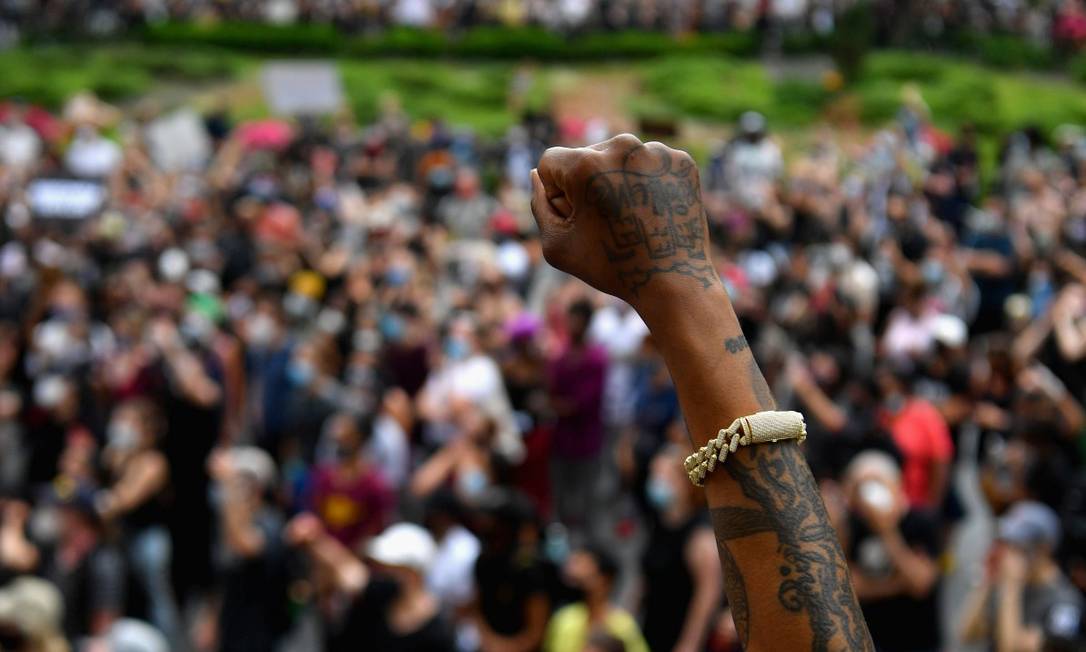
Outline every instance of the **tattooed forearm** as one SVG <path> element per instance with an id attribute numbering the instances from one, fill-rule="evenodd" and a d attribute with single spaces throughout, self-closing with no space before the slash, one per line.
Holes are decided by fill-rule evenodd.
<path id="1" fill-rule="evenodd" d="M 745 650 L 749 644 L 749 603 L 745 583 L 739 567 L 725 542 L 720 542 L 719 551 L 728 603 L 740 642 Z"/>
<path id="2" fill-rule="evenodd" d="M 620 281 L 634 296 L 657 275 L 674 274 L 690 277 L 705 289 L 720 281 L 706 254 L 707 227 L 701 203 L 696 166 L 687 159 L 676 162 L 667 152 L 657 152 L 640 145 L 626 153 L 623 168 L 600 172 L 591 177 L 586 184 L 586 198 L 608 222 L 603 251 L 616 265 Z M 657 169 L 646 172 L 643 165 L 634 170 L 629 160 L 635 155 L 642 157 L 657 157 Z"/>
<path id="3" fill-rule="evenodd" d="M 729 549 L 728 542 L 767 532 L 775 533 L 777 573 L 775 580 L 777 602 L 788 612 L 806 614 L 811 631 L 812 650 L 816 652 L 835 650 L 873 650 L 867 628 L 851 587 L 848 568 L 812 477 L 797 444 L 789 443 L 750 447 L 748 456 L 733 456 L 724 467 L 747 498 L 758 504 L 757 508 L 722 507 L 713 510 L 712 515 L 726 572 L 735 548 Z M 745 604 L 747 600 L 747 585 L 727 582 L 729 599 Z"/>

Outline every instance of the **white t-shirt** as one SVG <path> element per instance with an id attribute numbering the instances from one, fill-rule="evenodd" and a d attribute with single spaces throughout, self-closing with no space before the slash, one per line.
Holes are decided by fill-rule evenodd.
<path id="1" fill-rule="evenodd" d="M 41 151 L 41 140 L 33 129 L 24 124 L 16 124 L 5 127 L 0 125 L 0 162 L 13 168 L 22 169 L 32 166 L 37 160 Z"/>
<path id="2" fill-rule="evenodd" d="M 384 476 L 393 487 L 398 489 L 403 486 L 409 474 L 410 455 L 407 435 L 396 420 L 385 414 L 381 414 L 375 419 L 372 434 L 372 438 L 369 444 L 369 454 L 371 458 L 381 469 Z"/>
<path id="3" fill-rule="evenodd" d="M 426 578 L 427 587 L 434 593 L 445 606 L 458 607 L 463 605 L 473 598 L 475 590 L 473 572 L 481 546 L 479 540 L 462 526 L 454 526 L 440 541 L 434 558 Z"/>
<path id="4" fill-rule="evenodd" d="M 115 143 L 98 135 L 86 138 L 78 138 L 70 145 L 65 158 L 66 167 L 74 175 L 87 178 L 101 178 L 107 176 L 120 164 L 122 156 L 120 147 Z"/>
<path id="5" fill-rule="evenodd" d="M 449 405 L 457 398 L 471 401 L 493 419 L 496 426 L 495 451 L 512 463 L 520 462 L 524 454 L 523 443 L 515 422 L 500 370 L 494 360 L 482 354 L 477 354 L 465 359 L 447 363 L 427 380 L 423 390 L 438 405 Z"/>

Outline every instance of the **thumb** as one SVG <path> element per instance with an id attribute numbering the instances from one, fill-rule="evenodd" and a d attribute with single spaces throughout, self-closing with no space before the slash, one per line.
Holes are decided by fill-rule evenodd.
<path id="1" fill-rule="evenodd" d="M 548 198 L 544 184 L 537 170 L 533 168 L 531 175 L 533 189 L 531 203 L 531 209 L 541 235 L 541 241 L 544 257 L 555 267 L 562 268 L 562 263 L 558 259 L 563 258 L 563 242 L 570 225 L 569 216 L 572 212 L 571 206 L 564 196 L 553 198 Z M 568 209 L 568 213 L 559 212 L 564 209 Z"/>
<path id="2" fill-rule="evenodd" d="M 572 206 L 561 191 L 555 190 L 553 196 L 548 196 L 546 187 L 537 169 L 532 169 L 531 174 L 532 188 L 531 209 L 540 231 L 544 235 L 553 231 L 556 226 L 570 217 L 572 213 Z"/>

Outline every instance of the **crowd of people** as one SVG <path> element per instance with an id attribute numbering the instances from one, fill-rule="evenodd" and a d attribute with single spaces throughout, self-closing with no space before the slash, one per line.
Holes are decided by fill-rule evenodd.
<path id="1" fill-rule="evenodd" d="M 912 0 L 508 0 L 151 0 L 99 1 L 46 0 L 39 2 L 8 1 L 0 4 L 0 44 L 24 31 L 30 34 L 85 31 L 111 35 L 125 29 L 168 20 L 201 22 L 250 21 L 284 24 L 303 22 L 332 24 L 347 32 L 366 32 L 398 26 L 458 30 L 479 25 L 537 25 L 562 33 L 603 30 L 642 29 L 680 34 L 695 31 L 768 29 L 824 36 L 833 34 L 839 14 L 865 2 L 872 8 L 883 41 L 895 43 L 908 34 L 947 38 L 952 33 L 990 34 L 1015 34 L 1038 42 L 1079 48 L 1086 39 L 1086 11 L 1081 0 Z"/>
<path id="2" fill-rule="evenodd" d="M 545 147 L 599 137 L 600 124 L 532 114 L 495 142 L 435 122 L 412 123 L 392 101 L 373 125 L 348 119 L 234 125 L 224 114 L 207 115 L 200 128 L 213 145 L 208 160 L 163 167 L 139 118 L 89 110 L 62 118 L 10 101 L 0 113 L 0 650 L 211 650 L 724 651 L 740 649 L 703 500 L 681 471 L 689 443 L 671 379 L 643 322 L 628 306 L 546 266 L 529 207 L 530 171 Z M 879 650 L 937 650 L 950 641 L 977 641 L 999 649 L 1074 650 L 1083 646 L 1083 590 L 1086 586 L 1086 476 L 1083 471 L 1086 382 L 1086 139 L 1074 126 L 1049 135 L 1030 128 L 1008 135 L 993 176 L 982 179 L 975 134 L 967 128 L 953 138 L 933 128 L 921 98 L 913 98 L 893 126 L 858 140 L 827 131 L 786 158 L 762 115 L 747 113 L 701 171 L 716 266 L 780 406 L 808 416 L 807 454 L 847 554 L 859 598 Z M 995 524 L 983 550 L 968 558 L 949 553 L 965 515 Z M 968 577 L 974 593 L 943 620 L 936 597 L 950 572 Z"/>

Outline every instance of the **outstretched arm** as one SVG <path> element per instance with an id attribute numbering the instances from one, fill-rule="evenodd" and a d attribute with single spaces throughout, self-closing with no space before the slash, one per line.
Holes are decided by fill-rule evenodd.
<path id="1" fill-rule="evenodd" d="M 631 304 L 648 324 L 671 372 L 694 445 L 699 448 L 737 417 L 775 408 L 775 403 L 708 254 L 708 231 L 701 200 L 697 168 L 686 153 L 624 135 L 589 148 L 547 150 L 534 176 L 533 211 L 541 230 L 544 253 L 550 263 Z M 749 650 L 874 650 L 850 582 L 848 568 L 814 481 L 798 446 L 790 442 L 742 448 L 707 478 L 706 489 L 730 604 L 743 645 Z"/>

